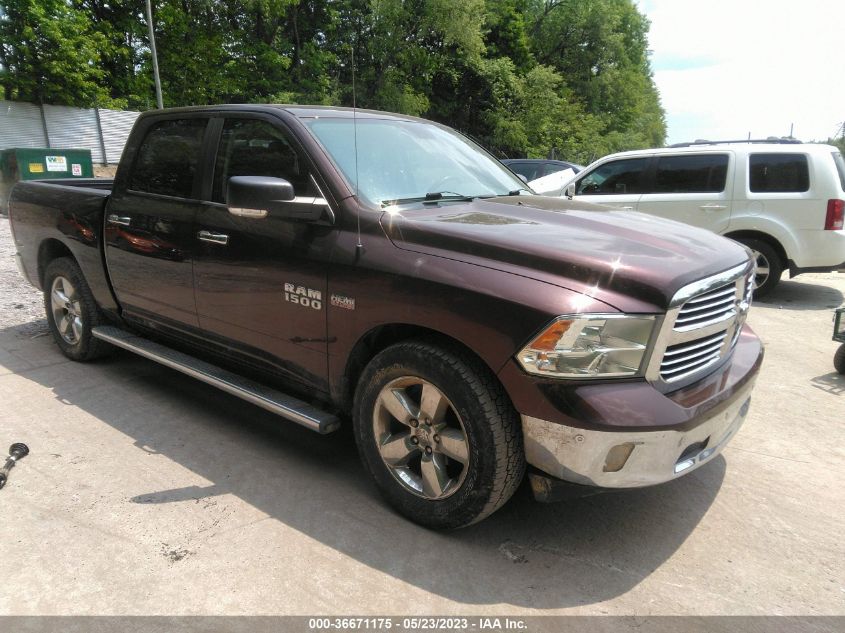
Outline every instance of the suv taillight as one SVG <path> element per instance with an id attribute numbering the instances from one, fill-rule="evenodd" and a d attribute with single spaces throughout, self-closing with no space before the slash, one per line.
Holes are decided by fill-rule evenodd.
<path id="1" fill-rule="evenodd" d="M 838 199 L 829 199 L 827 206 L 827 211 L 825 225 L 825 230 L 842 230 L 845 226 L 845 201 Z"/>

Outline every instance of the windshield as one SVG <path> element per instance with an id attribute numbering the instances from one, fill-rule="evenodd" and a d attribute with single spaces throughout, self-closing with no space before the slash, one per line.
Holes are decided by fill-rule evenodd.
<path id="1" fill-rule="evenodd" d="M 357 120 L 357 134 L 353 118 L 315 118 L 304 122 L 326 149 L 354 190 L 356 181 L 355 148 L 357 135 L 357 174 L 358 194 L 376 204 L 380 204 L 452 197 L 484 197 L 506 195 L 520 190 L 530 193 L 523 182 L 481 148 L 455 132 L 424 122 L 365 118 Z"/>

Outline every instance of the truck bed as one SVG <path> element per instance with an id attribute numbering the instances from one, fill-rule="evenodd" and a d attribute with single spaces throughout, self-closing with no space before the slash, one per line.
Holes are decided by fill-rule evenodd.
<path id="1" fill-rule="evenodd" d="M 42 263 L 48 250 L 53 255 L 70 254 L 77 260 L 98 303 L 104 308 L 117 308 L 106 276 L 102 258 L 103 248 L 104 211 L 113 186 L 113 179 L 57 179 L 18 182 L 12 190 L 9 201 L 9 213 L 21 268 L 26 277 L 37 287 L 41 288 Z"/>

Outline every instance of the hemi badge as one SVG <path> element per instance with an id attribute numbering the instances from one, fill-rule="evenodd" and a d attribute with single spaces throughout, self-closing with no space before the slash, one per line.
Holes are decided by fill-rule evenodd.
<path id="1" fill-rule="evenodd" d="M 337 294 L 332 294 L 330 298 L 330 304 L 333 306 L 349 310 L 355 310 L 355 299 L 353 298 Z"/>

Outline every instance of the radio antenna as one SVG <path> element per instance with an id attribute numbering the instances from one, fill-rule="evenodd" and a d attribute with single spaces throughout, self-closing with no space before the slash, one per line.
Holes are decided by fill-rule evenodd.
<path id="1" fill-rule="evenodd" d="M 361 240 L 361 221 L 360 217 L 361 211 L 359 195 L 358 147 L 357 146 L 357 119 L 356 96 L 355 67 L 355 45 L 353 44 L 351 53 L 352 67 L 352 99 L 353 121 L 354 158 L 355 180 L 355 188 L 354 192 L 357 206 L 356 214 L 357 220 L 357 233 L 358 241 L 356 246 L 359 256 L 363 246 Z"/>

